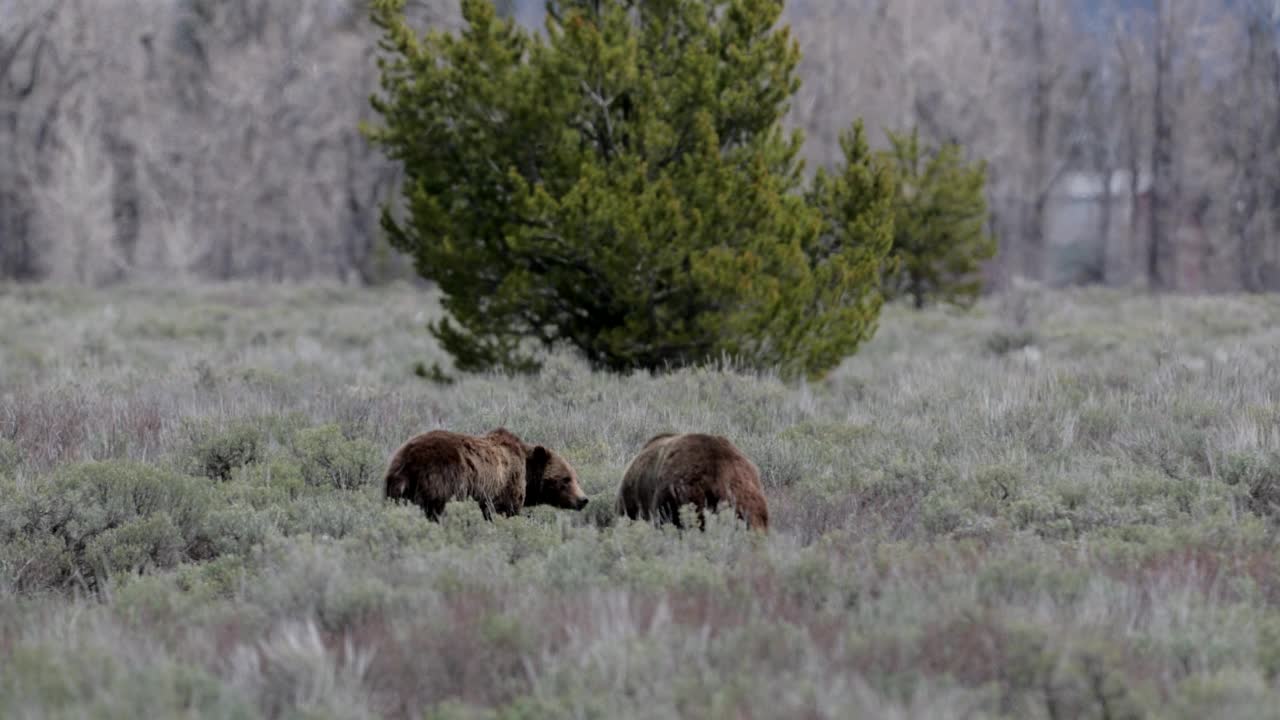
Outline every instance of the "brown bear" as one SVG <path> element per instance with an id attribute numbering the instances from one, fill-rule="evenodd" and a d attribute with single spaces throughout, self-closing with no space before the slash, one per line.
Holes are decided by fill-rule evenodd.
<path id="1" fill-rule="evenodd" d="M 440 430 L 432 431 L 413 437 L 397 450 L 391 459 L 385 478 L 385 498 L 412 502 L 420 506 L 429 518 L 438 521 L 448 500 L 470 498 L 478 502 L 486 520 L 492 520 L 492 511 L 508 517 L 518 514 L 522 507 L 543 504 L 580 511 L 589 502 L 578 483 L 575 470 L 558 454 L 540 445 L 529 445 L 505 428 L 499 428 L 484 435 L 474 436 Z"/>
<path id="2" fill-rule="evenodd" d="M 671 522 L 680 527 L 679 508 L 687 503 L 695 505 L 700 527 L 705 529 L 705 509 L 715 511 L 722 501 L 733 507 L 739 517 L 753 529 L 768 531 L 768 509 L 757 467 L 729 440 L 720 436 L 691 433 L 687 434 L 661 434 L 651 438 L 625 471 L 617 502 L 617 512 L 633 519 L 640 518 L 657 522 Z"/>

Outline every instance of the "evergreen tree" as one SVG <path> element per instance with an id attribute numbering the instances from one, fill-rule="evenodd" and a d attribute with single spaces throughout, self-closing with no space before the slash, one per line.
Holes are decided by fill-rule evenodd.
<path id="1" fill-rule="evenodd" d="M 987 203 L 985 198 L 986 172 L 984 162 L 965 163 L 960 145 L 947 143 L 935 148 L 922 149 L 917 130 L 908 134 L 888 133 L 891 147 L 881 157 L 894 168 L 897 182 L 894 204 L 894 241 L 885 276 L 885 293 L 888 298 L 909 297 L 918 309 L 930 301 L 970 305 L 981 291 L 980 262 L 995 256 L 996 240 L 986 232 Z"/>
<path id="2" fill-rule="evenodd" d="M 372 103 L 384 122 L 367 133 L 405 168 L 405 220 L 384 211 L 383 224 L 393 246 L 413 255 L 419 273 L 439 284 L 450 317 L 431 327 L 460 370 L 536 368 L 535 350 L 565 342 L 581 350 L 594 366 L 613 370 L 654 369 L 729 355 L 749 365 L 816 377 L 835 365 L 873 332 L 879 308 L 879 271 L 891 244 L 893 183 L 861 144 L 850 154 L 848 167 L 805 188 L 798 152 L 802 137 L 780 126 L 797 86 L 798 48 L 786 29 L 778 27 L 782 0 L 550 0 L 545 38 L 498 16 L 489 0 L 462 0 L 463 31 L 419 36 L 404 21 L 402 0 L 374 0 L 373 20 L 383 30 L 382 93 Z"/>

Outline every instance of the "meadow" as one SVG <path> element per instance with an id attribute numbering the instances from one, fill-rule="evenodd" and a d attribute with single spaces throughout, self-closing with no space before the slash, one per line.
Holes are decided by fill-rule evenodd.
<path id="1" fill-rule="evenodd" d="M 552 355 L 537 376 L 465 376 L 441 383 L 414 371 L 447 360 L 423 328 L 440 310 L 431 292 L 402 286 L 368 290 L 232 285 L 196 289 L 0 286 L 0 716 L 8 718 L 977 718 L 1280 717 L 1280 567 L 1274 522 L 1280 510 L 1280 297 L 1154 297 L 1118 291 L 1017 289 L 969 310 L 886 308 L 877 336 L 826 380 L 800 384 L 720 366 L 623 377 L 595 372 L 569 354 Z M 581 514 L 539 507 L 487 524 L 474 504 L 452 503 L 441 525 L 380 499 L 386 457 L 408 436 L 436 427 L 478 433 L 499 425 L 559 450 L 575 464 L 592 503 Z M 763 538 L 721 515 L 702 534 L 615 520 L 612 499 L 627 461 L 653 433 L 694 429 L 727 435 L 759 464 L 770 501 L 772 532 Z"/>

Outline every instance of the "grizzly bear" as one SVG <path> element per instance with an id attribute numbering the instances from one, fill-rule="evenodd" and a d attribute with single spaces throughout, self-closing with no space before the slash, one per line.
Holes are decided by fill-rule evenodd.
<path id="1" fill-rule="evenodd" d="M 679 508 L 687 503 L 695 506 L 700 528 L 705 529 L 705 509 L 715 511 L 722 501 L 733 507 L 750 528 L 768 531 L 768 509 L 757 467 L 725 437 L 703 434 L 667 434 L 652 437 L 626 470 L 618 496 L 616 511 L 632 519 L 640 518 L 657 522 L 671 522 L 680 527 Z"/>
<path id="2" fill-rule="evenodd" d="M 559 455 L 543 446 L 527 444 L 505 428 L 498 428 L 484 435 L 474 436 L 440 430 L 432 431 L 413 437 L 397 450 L 391 459 L 385 478 L 385 497 L 397 501 L 409 501 L 419 505 L 430 519 L 438 520 L 449 500 L 471 498 L 479 504 L 486 520 L 492 520 L 492 511 L 508 517 L 518 514 L 523 507 L 542 504 L 579 511 L 589 502 L 579 486 L 575 470 Z"/>

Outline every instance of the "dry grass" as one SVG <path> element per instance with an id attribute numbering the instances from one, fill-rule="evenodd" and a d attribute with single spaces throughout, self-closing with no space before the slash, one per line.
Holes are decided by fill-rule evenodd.
<path id="1" fill-rule="evenodd" d="M 877 338 L 824 383 L 794 386 L 727 368 L 622 377 L 594 373 L 570 356 L 555 356 L 537 377 L 465 377 L 445 387 L 414 377 L 414 363 L 446 362 L 421 328 L 438 310 L 431 296 L 403 287 L 372 291 L 234 286 L 196 290 L 0 288 L 0 693 L 5 717 L 402 717 L 1008 717 L 1271 716 L 1280 668 L 1280 590 L 1273 515 L 1280 503 L 1280 303 L 1271 298 L 1152 298 L 1105 292 L 1034 293 L 987 301 L 972 313 L 887 311 Z M 452 505 L 442 526 L 378 499 L 378 462 L 409 434 L 440 426 L 476 432 L 500 424 L 560 449 L 577 465 L 592 503 L 583 515 L 542 509 L 490 525 L 469 505 Z M 726 433 L 762 466 L 776 532 L 761 540 L 721 517 L 700 535 L 613 521 L 607 510 L 625 464 L 651 434 L 684 428 Z"/>

